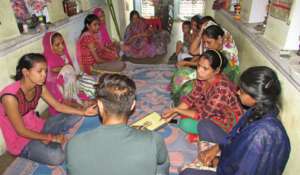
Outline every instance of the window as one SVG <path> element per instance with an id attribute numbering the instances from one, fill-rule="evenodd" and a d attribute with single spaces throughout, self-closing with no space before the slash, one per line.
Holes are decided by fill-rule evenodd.
<path id="1" fill-rule="evenodd" d="M 141 16 L 146 17 L 144 18 L 148 18 L 151 17 L 155 15 L 155 11 L 154 7 L 153 0 L 142 0 L 141 3 Z"/>
<path id="2" fill-rule="evenodd" d="M 180 0 L 179 5 L 179 18 L 183 19 L 185 18 L 189 18 L 197 14 L 200 14 L 202 17 L 204 14 L 205 4 L 205 0 Z"/>

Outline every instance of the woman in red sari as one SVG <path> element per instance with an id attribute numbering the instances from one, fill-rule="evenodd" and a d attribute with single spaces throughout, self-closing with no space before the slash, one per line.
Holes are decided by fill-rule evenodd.
<path id="1" fill-rule="evenodd" d="M 227 63 L 227 59 L 218 51 L 212 50 L 208 50 L 201 55 L 197 65 L 197 79 L 195 82 L 193 90 L 189 95 L 183 98 L 181 102 L 177 107 L 169 109 L 164 113 L 164 118 L 169 118 L 177 114 L 181 115 L 179 127 L 187 133 L 195 134 L 188 137 L 190 141 L 195 141 L 197 134 L 201 135 L 202 134 L 197 132 L 202 129 L 198 126 L 202 126 L 202 123 L 205 123 L 206 130 L 210 128 L 213 137 L 217 139 L 212 139 L 206 138 L 206 140 L 211 140 L 216 142 L 226 136 L 227 133 L 230 132 L 234 125 L 236 124 L 243 112 L 237 97 L 236 94 L 236 87 L 233 82 L 228 79 L 226 75 L 222 74 L 222 71 Z M 208 125 L 212 127 L 207 128 Z"/>
<path id="2" fill-rule="evenodd" d="M 84 23 L 84 29 L 83 29 L 79 40 L 77 44 L 77 57 L 79 60 L 79 64 L 84 73 L 91 74 L 91 67 L 95 64 L 99 64 L 116 60 L 118 59 L 118 55 L 117 52 L 112 52 L 107 50 L 99 38 L 99 19 L 96 15 L 92 14 L 90 14 L 85 18 Z"/>

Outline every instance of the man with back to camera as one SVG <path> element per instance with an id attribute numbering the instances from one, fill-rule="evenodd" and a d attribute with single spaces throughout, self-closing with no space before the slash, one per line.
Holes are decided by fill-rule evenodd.
<path id="1" fill-rule="evenodd" d="M 73 137 L 67 146 L 67 166 L 68 174 L 75 175 L 93 175 L 97 174 L 106 175 L 165 175 L 169 174 L 169 166 L 170 166 L 167 149 L 162 138 L 156 133 L 148 131 L 142 131 L 132 128 L 127 125 L 128 118 L 134 109 L 136 103 L 135 98 L 135 93 L 136 87 L 134 82 L 125 75 L 113 74 L 104 74 L 99 79 L 99 83 L 96 88 L 97 102 L 99 113 L 102 119 L 102 125 L 92 130 Z"/>

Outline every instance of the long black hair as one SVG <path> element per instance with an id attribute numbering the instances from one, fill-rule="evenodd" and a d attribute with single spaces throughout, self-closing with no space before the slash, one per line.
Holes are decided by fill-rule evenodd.
<path id="1" fill-rule="evenodd" d="M 205 23 L 209 21 L 211 21 L 215 23 L 216 25 L 217 23 L 214 19 L 213 17 L 209 16 L 205 16 L 201 17 L 201 18 L 199 22 L 199 26 L 201 26 Z"/>
<path id="2" fill-rule="evenodd" d="M 46 60 L 44 56 L 44 55 L 37 53 L 30 53 L 22 56 L 18 62 L 17 66 L 16 67 L 16 74 L 11 78 L 17 81 L 22 79 L 23 78 L 23 74 L 22 71 L 24 68 L 28 70 L 32 68 L 34 64 L 40 62 L 45 62 L 46 64 Z"/>
<path id="3" fill-rule="evenodd" d="M 130 13 L 130 22 L 134 16 L 138 16 L 140 19 L 140 15 L 138 11 L 134 10 L 133 9 Z"/>
<path id="4" fill-rule="evenodd" d="M 223 37 L 225 33 L 221 27 L 217 25 L 212 25 L 208 27 L 204 30 L 202 35 L 206 35 L 209 39 L 210 38 L 217 40 L 219 37 L 219 36 Z"/>
<path id="5" fill-rule="evenodd" d="M 219 67 L 220 72 L 220 74 L 227 65 L 228 61 L 226 57 L 220 52 L 215 50 L 209 50 L 205 51 L 201 56 L 200 54 L 200 59 L 207 59 L 209 61 L 210 65 L 213 68 L 211 69 L 217 70 Z"/>
<path id="6" fill-rule="evenodd" d="M 96 15 L 92 14 L 88 14 L 90 15 L 87 15 L 84 21 L 84 27 L 81 32 L 81 35 L 88 30 L 88 27 L 87 26 L 91 24 L 93 21 L 98 20 L 99 22 L 99 19 Z"/>
<path id="7" fill-rule="evenodd" d="M 279 108 L 278 103 L 281 91 L 281 86 L 277 76 L 275 72 L 271 68 L 264 66 L 255 66 L 257 67 L 252 67 L 243 72 L 240 78 L 240 88 L 246 93 L 256 100 L 256 103 L 252 110 L 254 110 L 252 114 L 248 119 L 248 123 L 262 118 L 266 114 L 270 112 L 275 112 L 277 115 L 279 112 Z"/>

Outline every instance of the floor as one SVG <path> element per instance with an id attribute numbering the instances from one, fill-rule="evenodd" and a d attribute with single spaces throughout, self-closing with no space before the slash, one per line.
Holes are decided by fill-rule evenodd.
<path id="1" fill-rule="evenodd" d="M 150 58 L 144 59 L 137 59 L 139 60 L 133 59 L 126 59 L 124 60 L 139 64 L 166 64 L 168 63 L 170 58 L 175 52 L 176 42 L 182 38 L 181 27 L 181 23 L 179 22 L 175 22 L 173 26 L 173 29 L 170 36 L 171 40 L 169 44 L 168 45 L 168 52 L 164 55 L 156 57 L 149 59 Z M 1 156 L 0 157 L 0 174 L 2 174 L 9 165 L 13 162 L 15 158 L 7 153 Z"/>

